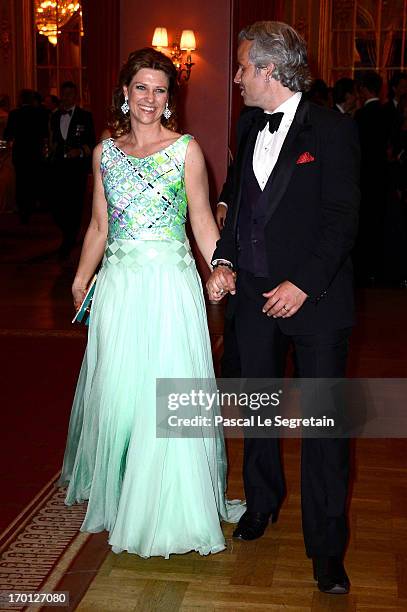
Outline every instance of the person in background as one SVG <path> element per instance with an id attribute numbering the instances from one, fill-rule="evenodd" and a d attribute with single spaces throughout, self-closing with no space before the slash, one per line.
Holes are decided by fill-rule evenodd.
<path id="1" fill-rule="evenodd" d="M 323 79 L 318 78 L 313 80 L 311 86 L 309 90 L 305 95 L 308 100 L 319 106 L 323 106 L 328 108 L 331 106 L 329 101 L 330 95 L 329 89 L 326 83 Z"/>
<path id="2" fill-rule="evenodd" d="M 10 108 L 9 96 L 6 94 L 0 94 L 0 140 L 3 140 L 4 137 L 4 133 L 8 118 L 9 114 L 9 106 Z"/>
<path id="3" fill-rule="evenodd" d="M 80 228 L 86 191 L 88 174 L 91 170 L 91 158 L 93 149 L 95 145 L 95 132 L 91 113 L 78 106 L 77 86 L 72 82 L 68 81 L 61 85 L 61 108 L 53 113 L 50 118 L 50 150 L 49 155 L 53 186 L 53 212 L 55 220 L 62 233 L 62 241 L 59 251 L 59 255 L 62 260 L 68 258 L 76 242 Z"/>
<path id="4" fill-rule="evenodd" d="M 344 77 L 336 81 L 333 88 L 333 109 L 348 115 L 353 116 L 356 110 L 357 104 L 357 94 L 354 80 L 349 78 Z"/>
<path id="5" fill-rule="evenodd" d="M 383 238 L 382 277 L 384 281 L 405 289 L 407 288 L 407 93 L 399 98 L 397 108 L 399 119 L 395 121 L 389 138 L 388 155 L 389 186 L 386 205 L 386 212 L 383 227 L 384 240 Z"/>
<path id="6" fill-rule="evenodd" d="M 8 94 L 0 94 L 0 212 L 12 212 L 15 207 L 15 179 L 10 147 L 4 137 L 4 134 L 8 119 L 10 102 Z"/>
<path id="7" fill-rule="evenodd" d="M 382 264 L 383 224 L 388 186 L 387 145 L 388 138 L 387 129 L 384 120 L 380 96 L 382 85 L 382 77 L 375 71 L 365 71 L 358 76 L 357 85 L 361 107 L 356 112 L 354 116 L 359 132 L 361 151 L 361 203 L 358 236 L 354 251 L 354 261 L 357 284 L 371 284 L 377 281 Z"/>
<path id="8" fill-rule="evenodd" d="M 38 94 L 32 90 L 23 89 L 20 94 L 20 100 L 19 107 L 10 112 L 4 134 L 4 139 L 12 143 L 12 157 L 16 179 L 16 203 L 21 223 L 25 225 L 29 222 L 39 196 L 39 181 L 41 164 L 43 159 L 45 146 L 48 138 L 48 128 L 47 115 L 43 108 L 38 104 Z"/>
<path id="9" fill-rule="evenodd" d="M 59 109 L 60 103 L 59 98 L 56 96 L 51 94 L 47 94 L 49 95 L 44 96 L 43 103 L 44 106 L 49 112 L 51 114 L 55 112 Z"/>
<path id="10" fill-rule="evenodd" d="M 388 84 L 388 100 L 382 107 L 384 126 L 389 139 L 394 139 L 395 132 L 401 128 L 402 118 L 402 114 L 400 111 L 399 104 L 402 97 L 407 94 L 407 73 L 399 71 L 397 71 L 391 77 Z"/>

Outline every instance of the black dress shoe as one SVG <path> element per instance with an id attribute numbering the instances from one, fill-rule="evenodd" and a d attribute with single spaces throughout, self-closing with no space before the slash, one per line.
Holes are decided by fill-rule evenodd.
<path id="1" fill-rule="evenodd" d="M 270 516 L 269 514 L 252 512 L 246 511 L 241 517 L 237 526 L 233 533 L 233 537 L 241 540 L 250 541 L 260 538 L 263 534 L 269 522 Z"/>
<path id="2" fill-rule="evenodd" d="M 329 594 L 347 594 L 351 586 L 342 561 L 339 557 L 313 557 L 313 564 L 314 578 L 318 583 L 318 587 L 321 592 Z"/>

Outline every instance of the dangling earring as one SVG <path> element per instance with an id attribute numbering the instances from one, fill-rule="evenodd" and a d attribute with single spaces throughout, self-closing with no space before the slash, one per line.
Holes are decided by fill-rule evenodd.
<path id="1" fill-rule="evenodd" d="M 165 108 L 163 114 L 164 118 L 167 120 L 171 117 L 172 113 L 172 112 L 169 108 L 168 104 L 168 100 L 167 100 Z"/>
<path id="2" fill-rule="evenodd" d="M 126 115 L 129 112 L 130 108 L 129 110 L 128 100 L 128 96 L 125 96 L 125 98 L 124 102 L 121 106 L 122 113 Z"/>

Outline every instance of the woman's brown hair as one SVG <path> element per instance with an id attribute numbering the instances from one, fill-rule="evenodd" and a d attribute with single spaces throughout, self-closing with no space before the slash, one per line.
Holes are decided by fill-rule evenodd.
<path id="1" fill-rule="evenodd" d="M 147 68 L 164 72 L 168 78 L 168 91 L 169 95 L 168 104 L 172 114 L 167 121 L 163 115 L 160 122 L 166 127 L 175 131 L 177 126 L 176 123 L 176 110 L 175 101 L 177 90 L 177 71 L 171 60 L 164 54 L 152 48 L 147 47 L 130 53 L 126 62 L 122 67 L 119 75 L 118 84 L 113 93 L 113 102 L 110 112 L 110 117 L 109 126 L 113 136 L 117 137 L 130 132 L 130 113 L 123 114 L 121 107 L 124 102 L 123 86 L 129 86 L 135 74 L 142 68 Z"/>

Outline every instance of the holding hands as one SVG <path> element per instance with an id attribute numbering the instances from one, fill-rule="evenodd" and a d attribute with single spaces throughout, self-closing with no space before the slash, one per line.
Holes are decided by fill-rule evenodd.
<path id="1" fill-rule="evenodd" d="M 270 317 L 277 318 L 288 318 L 292 316 L 301 308 L 308 296 L 305 292 L 289 281 L 284 281 L 270 291 L 262 294 L 266 298 L 268 298 L 263 307 L 263 313 Z M 217 302 L 221 300 L 228 292 L 235 296 L 236 290 L 236 273 L 227 265 L 220 264 L 216 266 L 206 284 L 210 300 Z"/>
<path id="2" fill-rule="evenodd" d="M 213 271 L 206 285 L 208 292 L 210 301 L 220 301 L 229 291 L 233 296 L 236 292 L 235 279 L 236 281 L 236 274 L 229 266 L 220 264 Z"/>

